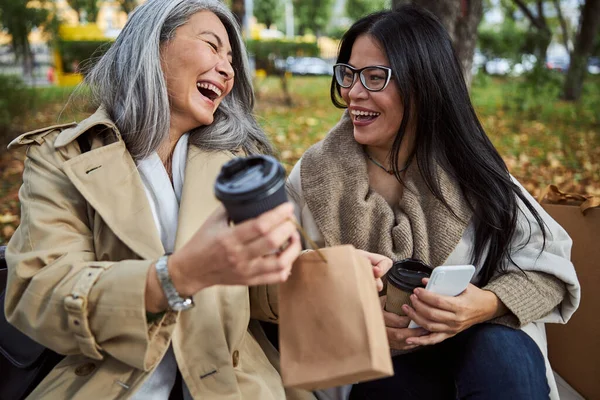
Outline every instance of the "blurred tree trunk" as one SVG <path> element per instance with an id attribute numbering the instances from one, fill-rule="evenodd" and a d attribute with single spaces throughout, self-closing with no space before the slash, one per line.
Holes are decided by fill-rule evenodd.
<path id="1" fill-rule="evenodd" d="M 243 24 L 245 13 L 245 4 L 244 0 L 232 0 L 231 5 L 231 10 L 243 31 Z"/>
<path id="2" fill-rule="evenodd" d="M 574 49 L 571 53 L 569 70 L 566 77 L 563 96 L 565 100 L 576 101 L 580 98 L 587 69 L 587 60 L 591 53 L 594 46 L 594 42 L 600 29 L 600 0 L 586 0 L 580 19 L 580 27 L 575 44 Z"/>
<path id="3" fill-rule="evenodd" d="M 137 0 L 118 0 L 118 2 L 121 8 L 126 14 L 130 14 L 137 6 Z"/>
<path id="4" fill-rule="evenodd" d="M 95 0 L 91 0 L 88 4 L 87 9 L 86 7 L 87 17 L 87 21 L 91 23 L 97 23 L 98 16 L 100 10 L 98 4 Z"/>
<path id="5" fill-rule="evenodd" d="M 516 5 L 530 21 L 531 27 L 536 29 L 537 33 L 535 48 L 536 48 L 535 52 L 538 68 L 544 65 L 546 61 L 547 49 L 551 42 L 552 38 L 552 32 L 548 26 L 544 11 L 544 0 L 536 0 L 536 14 L 534 14 L 523 0 L 513 0 Z"/>
<path id="6" fill-rule="evenodd" d="M 393 0 L 392 3 L 393 8 L 403 4 L 413 3 L 425 8 L 432 12 L 437 17 L 447 30 L 451 38 L 458 57 L 462 65 L 463 72 L 468 88 L 472 80 L 472 72 L 473 58 L 478 36 L 477 29 L 483 15 L 483 0 Z"/>
<path id="7" fill-rule="evenodd" d="M 567 51 L 571 51 L 570 41 L 567 23 L 562 13 L 562 10 L 560 6 L 560 0 L 553 0 L 555 9 L 556 9 L 558 19 L 561 27 L 562 33 L 563 44 Z"/>
<path id="8" fill-rule="evenodd" d="M 23 75 L 31 77 L 33 80 L 34 56 L 29 41 L 29 35 L 34 27 L 39 27 L 44 25 L 48 17 L 48 10 L 43 6 L 46 4 L 44 0 L 40 2 L 41 7 L 28 7 L 28 0 L 0 0 L 0 30 L 3 30 L 10 35 L 12 47 L 16 57 L 22 63 Z"/>

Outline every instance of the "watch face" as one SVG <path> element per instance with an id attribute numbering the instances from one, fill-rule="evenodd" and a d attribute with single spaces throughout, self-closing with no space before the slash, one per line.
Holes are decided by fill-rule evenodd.
<path id="1" fill-rule="evenodd" d="M 170 305 L 171 309 L 175 311 L 184 311 L 194 307 L 194 303 L 192 299 L 193 298 L 188 298 L 181 301 L 177 301 Z"/>

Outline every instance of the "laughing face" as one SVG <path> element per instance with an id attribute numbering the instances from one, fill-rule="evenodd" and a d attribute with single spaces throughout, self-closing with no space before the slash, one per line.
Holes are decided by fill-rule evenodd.
<path id="1" fill-rule="evenodd" d="M 399 130 L 403 114 L 403 105 L 397 84 L 393 76 L 385 89 L 377 92 L 368 91 L 357 76 L 353 85 L 349 88 L 341 88 L 341 95 L 348 107 L 354 126 L 354 138 L 358 143 L 387 152 L 391 149 L 395 137 Z M 369 66 L 383 66 L 390 67 L 389 60 L 377 41 L 371 35 L 365 34 L 358 37 L 353 44 L 351 55 L 348 64 L 357 69 Z"/>
<path id="2" fill-rule="evenodd" d="M 202 11 L 193 15 L 188 22 L 177 29 L 173 38 L 161 47 L 162 68 L 166 81 L 170 101 L 171 115 L 171 129 L 181 133 L 186 132 L 197 127 L 211 124 L 214 119 L 213 115 L 223 98 L 231 91 L 234 81 L 234 71 L 232 65 L 232 51 L 226 28 L 215 14 L 209 11 Z"/>

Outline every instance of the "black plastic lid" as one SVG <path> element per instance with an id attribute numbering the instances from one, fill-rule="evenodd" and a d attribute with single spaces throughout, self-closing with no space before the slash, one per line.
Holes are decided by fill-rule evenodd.
<path id="1" fill-rule="evenodd" d="M 260 155 L 241 158 L 237 158 L 228 162 L 223 166 L 219 175 L 215 183 L 215 195 L 220 201 L 227 202 L 246 202 L 259 200 L 269 196 L 278 190 L 281 186 L 285 184 L 285 171 L 282 165 L 274 158 L 270 156 Z"/>
<path id="2" fill-rule="evenodd" d="M 404 259 L 406 260 L 396 261 L 386 275 L 389 283 L 398 288 L 411 293 L 416 287 L 424 287 L 421 279 L 429 277 L 432 269 L 426 264 L 419 260 L 411 259 Z"/>

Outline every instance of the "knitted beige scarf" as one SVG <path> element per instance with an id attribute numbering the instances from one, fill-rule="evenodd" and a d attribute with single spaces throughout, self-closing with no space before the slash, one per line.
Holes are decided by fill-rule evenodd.
<path id="1" fill-rule="evenodd" d="M 422 260 L 433 267 L 442 265 L 458 244 L 472 215 L 457 184 L 439 167 L 437 176 L 443 196 L 459 218 L 455 217 L 431 192 L 422 178 L 415 159 L 406 171 L 404 194 L 395 210 L 378 194 L 369 188 L 366 157 L 362 148 L 353 138 L 353 126 L 347 111 L 341 119 L 324 140 L 311 147 L 303 156 L 301 166 L 301 178 L 303 195 L 327 246 L 351 244 L 357 248 L 387 256 L 394 260 L 400 260 L 410 257 Z"/>

